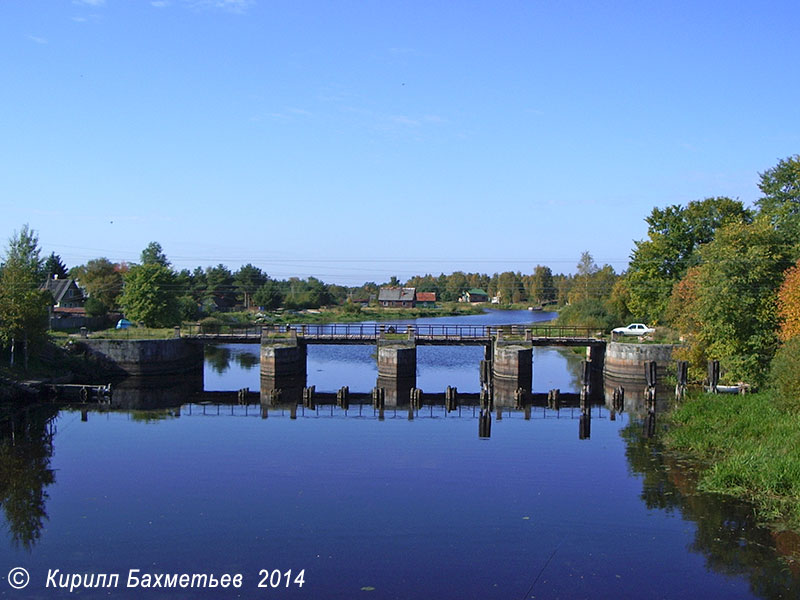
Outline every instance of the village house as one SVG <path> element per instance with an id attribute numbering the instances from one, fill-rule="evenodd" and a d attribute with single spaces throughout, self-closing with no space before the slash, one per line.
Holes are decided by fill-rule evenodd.
<path id="1" fill-rule="evenodd" d="M 436 292 L 416 292 L 416 307 L 422 307 L 433 308 L 436 304 Z"/>
<path id="2" fill-rule="evenodd" d="M 85 295 L 74 279 L 70 278 L 60 278 L 55 273 L 52 278 L 48 280 L 39 288 L 51 292 L 53 302 L 49 311 L 49 328 L 54 329 L 67 329 L 80 327 L 92 324 L 92 320 L 87 318 L 84 306 L 86 299 Z"/>
<path id="3" fill-rule="evenodd" d="M 383 307 L 406 308 L 411 308 L 415 306 L 415 288 L 391 287 L 382 287 L 379 292 L 378 303 Z"/>
<path id="4" fill-rule="evenodd" d="M 473 288 L 466 291 L 462 297 L 462 301 L 472 303 L 487 302 L 489 298 L 487 293 L 483 289 L 477 288 Z"/>
<path id="5" fill-rule="evenodd" d="M 48 279 L 46 283 L 40 288 L 51 292 L 53 299 L 53 305 L 54 309 L 83 309 L 85 301 L 85 296 L 73 278 L 66 279 L 60 278 L 55 274 L 52 279 Z"/>

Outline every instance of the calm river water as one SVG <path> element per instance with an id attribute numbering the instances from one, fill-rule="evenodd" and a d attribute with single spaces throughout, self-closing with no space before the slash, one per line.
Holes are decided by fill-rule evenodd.
<path id="1" fill-rule="evenodd" d="M 3 422 L 0 443 L 0 496 L 3 530 L 0 546 L 0 598 L 363 598 L 367 599 L 684 598 L 800 598 L 800 574 L 779 556 L 797 549 L 797 538 L 757 528 L 747 508 L 694 492 L 691 470 L 661 454 L 657 439 L 643 439 L 641 425 L 624 412 L 613 420 L 606 407 L 593 407 L 590 439 L 579 439 L 578 409 L 534 410 L 527 421 L 522 412 L 506 410 L 492 422 L 491 438 L 480 440 L 472 406 L 451 413 L 425 406 L 410 421 L 407 410 L 387 411 L 381 421 L 370 406 L 298 411 L 297 420 L 278 409 L 263 420 L 255 407 L 200 405 L 188 396 L 180 407 L 142 411 L 82 412 L 49 408 L 21 413 Z M 377 376 L 373 347 L 310 347 L 307 384 L 331 392 L 346 384 L 357 393 L 372 390 Z M 441 391 L 449 384 L 465 392 L 478 392 L 479 348 L 419 348 L 417 385 L 424 390 Z M 259 388 L 258 347 L 242 345 L 208 350 L 203 383 L 207 392 Z M 577 391 L 578 354 L 541 348 L 534 353 L 534 391 Z M 125 588 L 130 569 L 152 574 L 242 574 L 241 589 Z M 120 574 L 116 588 L 67 590 L 47 586 L 47 575 L 57 568 L 60 575 Z M 549 318 L 548 314 L 520 311 L 447 319 L 451 322 L 516 323 Z M 23 589 L 13 589 L 21 574 L 15 568 L 27 569 L 31 582 Z"/>

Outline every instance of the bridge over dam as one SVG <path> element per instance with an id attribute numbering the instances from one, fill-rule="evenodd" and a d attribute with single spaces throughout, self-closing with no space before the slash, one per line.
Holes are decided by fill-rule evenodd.
<path id="1" fill-rule="evenodd" d="M 260 344 L 261 396 L 265 402 L 279 393 L 283 401 L 301 401 L 307 382 L 307 346 L 315 344 L 340 345 L 376 345 L 378 376 L 376 388 L 384 391 L 386 406 L 406 405 L 416 386 L 417 357 L 416 348 L 420 346 L 482 346 L 485 356 L 480 362 L 480 380 L 482 393 L 489 396 L 497 406 L 512 406 L 520 404 L 520 398 L 529 398 L 532 393 L 533 357 L 532 348 L 538 346 L 585 347 L 592 377 L 591 393 L 602 394 L 601 381 L 606 342 L 591 328 L 532 324 L 503 326 L 387 323 L 381 324 L 325 324 L 236 327 L 195 325 L 181 329 L 180 336 L 195 343 Z"/>

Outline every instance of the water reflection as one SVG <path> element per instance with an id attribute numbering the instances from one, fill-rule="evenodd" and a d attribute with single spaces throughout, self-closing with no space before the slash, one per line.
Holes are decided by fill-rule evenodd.
<path id="1" fill-rule="evenodd" d="M 682 517 L 695 523 L 696 527 L 691 551 L 704 554 L 708 568 L 725 575 L 745 575 L 749 580 L 752 593 L 762 598 L 800 598 L 800 537 L 795 533 L 785 531 L 778 533 L 759 525 L 750 506 L 721 496 L 697 492 L 697 474 L 691 465 L 674 456 L 664 453 L 664 449 L 657 437 L 649 439 L 638 422 L 632 422 L 620 432 L 627 446 L 625 452 L 631 470 L 642 478 L 641 498 L 648 508 L 680 513 Z"/>
<path id="2" fill-rule="evenodd" d="M 55 482 L 55 472 L 49 467 L 53 453 L 53 438 L 55 431 L 53 421 L 58 411 L 53 407 L 38 407 L 12 410 L 0 417 L 0 500 L 13 544 L 29 551 L 39 539 L 45 522 L 48 518 L 45 504 L 48 498 L 46 488 Z"/>
<path id="3" fill-rule="evenodd" d="M 227 345 L 215 345 L 207 344 L 205 347 L 205 361 L 209 368 L 218 374 L 222 374 L 228 371 L 233 363 L 237 364 L 241 369 L 250 370 L 258 366 L 260 358 L 257 350 L 258 346 L 254 346 L 253 349 L 246 346 L 243 348 L 237 346 Z"/>
<path id="4" fill-rule="evenodd" d="M 111 407 L 115 409 L 144 410 L 157 410 L 178 407 L 191 400 L 192 396 L 203 388 L 202 372 L 197 373 L 170 377 L 157 376 L 141 377 L 130 377 L 115 383 L 112 390 Z"/>

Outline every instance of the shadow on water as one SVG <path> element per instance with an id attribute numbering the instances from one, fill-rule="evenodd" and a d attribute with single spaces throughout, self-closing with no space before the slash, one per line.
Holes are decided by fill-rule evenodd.
<path id="1" fill-rule="evenodd" d="M 40 537 L 42 528 L 47 520 L 46 502 L 48 498 L 47 487 L 55 483 L 55 473 L 50 464 L 53 453 L 54 420 L 58 412 L 57 407 L 46 406 L 19 408 L 0 413 L 0 504 L 3 509 L 12 544 L 30 551 Z"/>
<path id="2" fill-rule="evenodd" d="M 698 472 L 688 463 L 665 452 L 658 436 L 648 439 L 641 422 L 634 421 L 620 432 L 626 444 L 626 457 L 632 472 L 642 478 L 641 499 L 648 508 L 680 513 L 683 518 L 695 523 L 696 531 L 690 550 L 704 555 L 708 569 L 729 576 L 747 576 L 752 594 L 765 598 L 800 598 L 800 536 L 789 531 L 776 532 L 760 525 L 756 520 L 751 506 L 725 497 L 697 491 Z"/>

